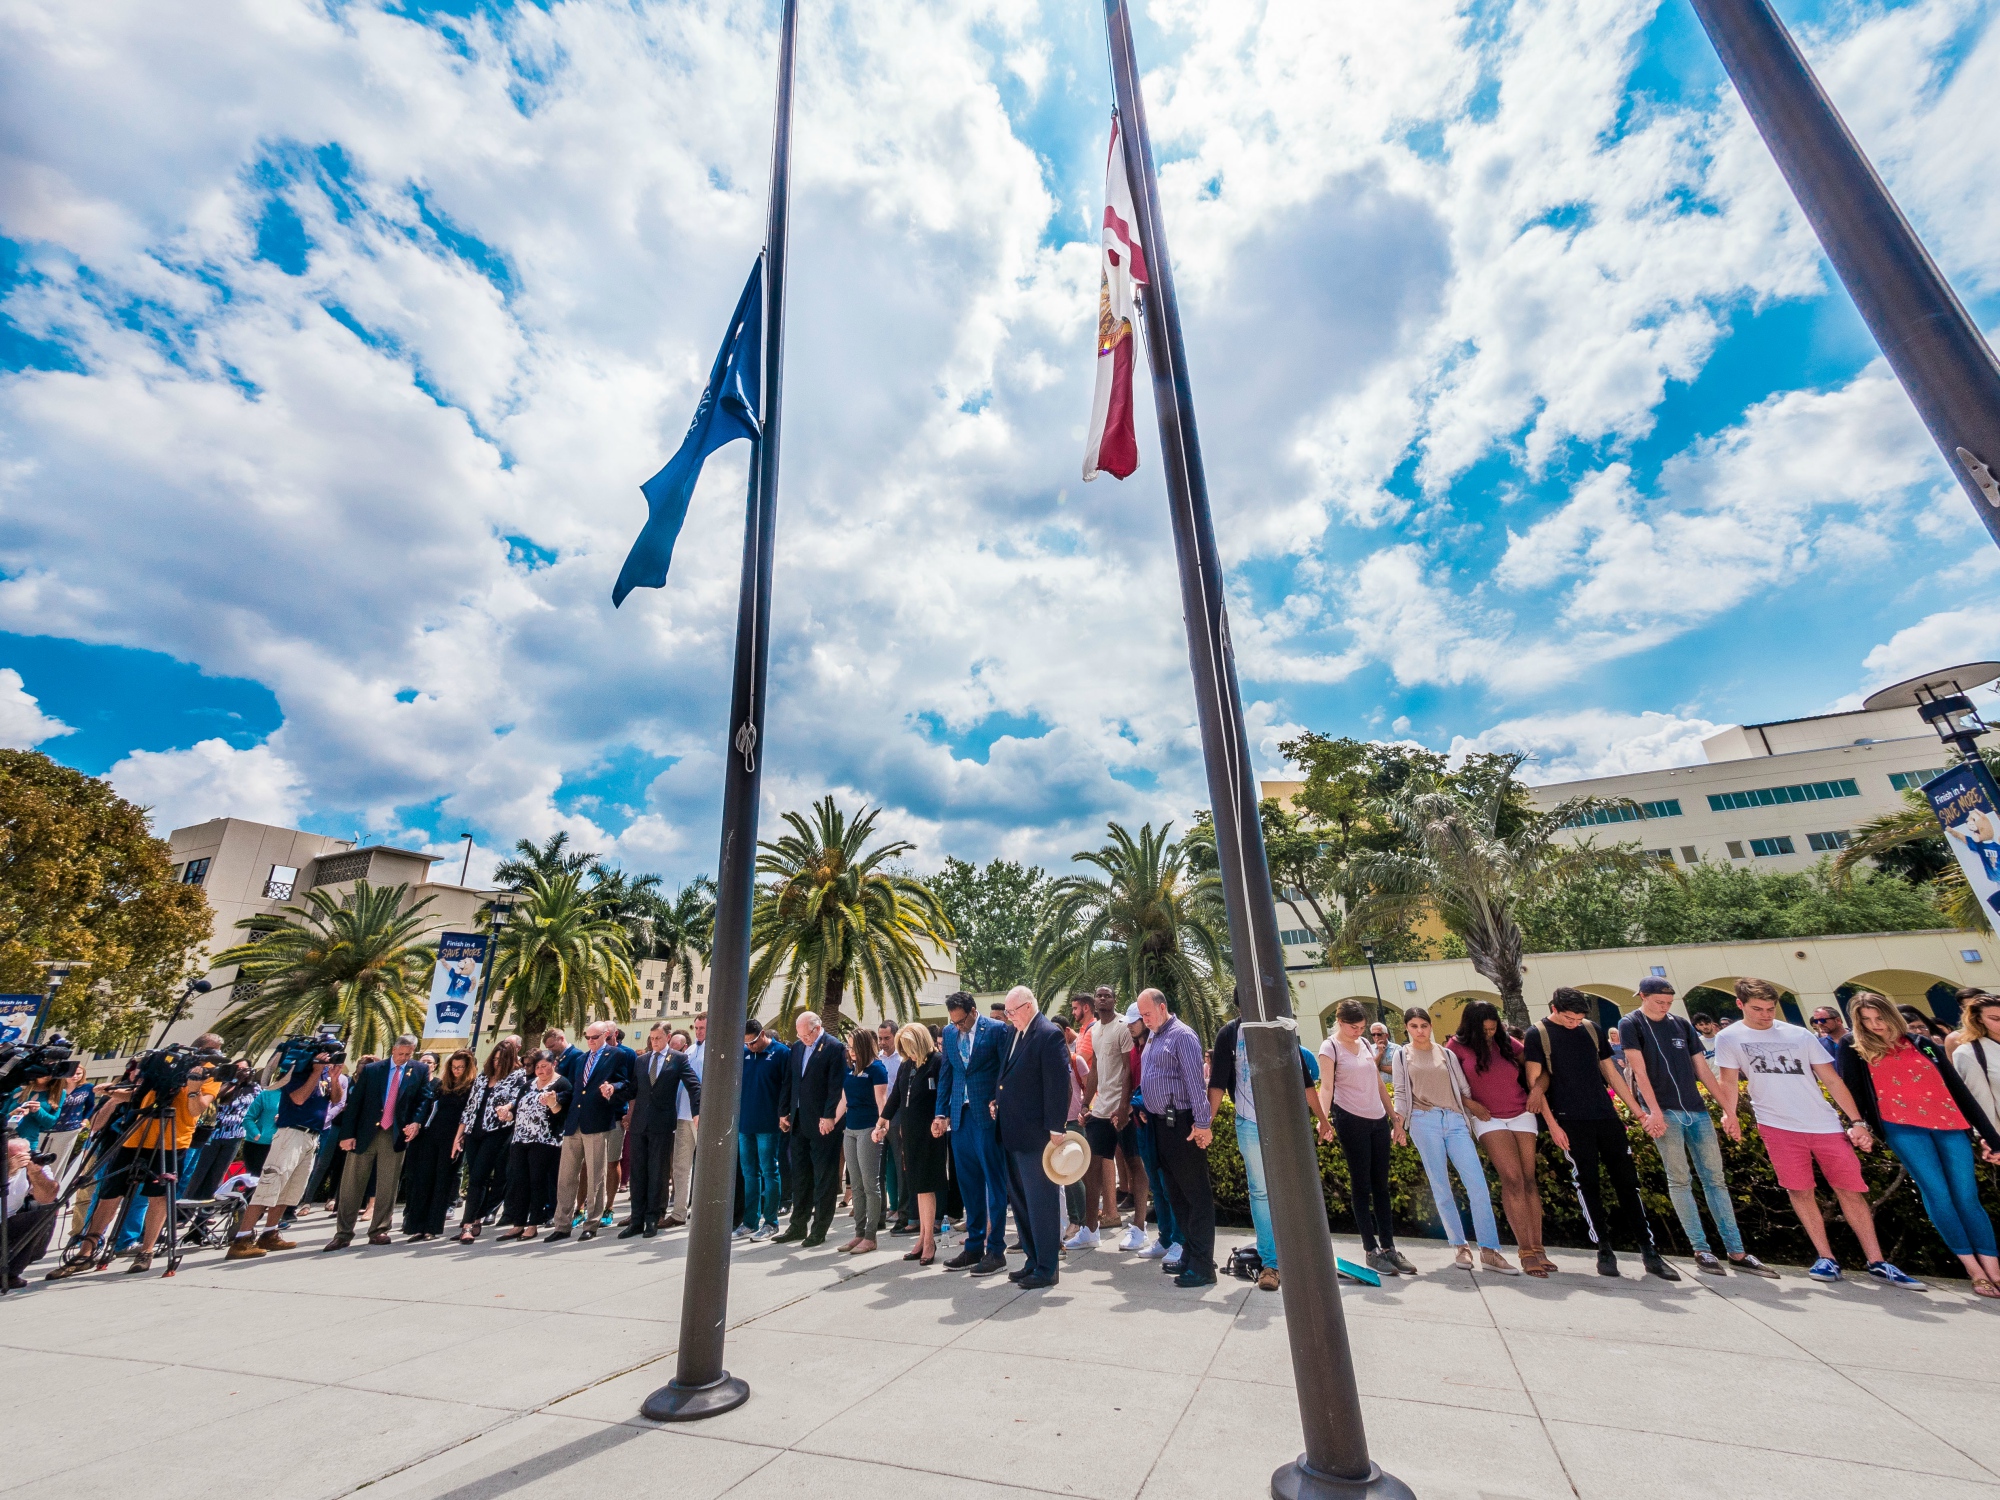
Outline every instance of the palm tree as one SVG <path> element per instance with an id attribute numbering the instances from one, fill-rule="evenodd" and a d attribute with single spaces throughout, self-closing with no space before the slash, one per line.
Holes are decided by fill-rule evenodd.
<path id="1" fill-rule="evenodd" d="M 1233 982 L 1227 954 L 1228 934 L 1219 876 L 1194 870 L 1189 843 L 1170 839 L 1172 824 L 1143 825 L 1136 838 L 1117 822 L 1109 823 L 1107 845 L 1072 856 L 1075 862 L 1094 866 L 1102 876 L 1070 875 L 1055 879 L 1029 953 L 1031 984 L 1046 1006 L 1065 993 L 1109 983 L 1126 1002 L 1148 987 L 1160 989 L 1178 1012 L 1208 1038 L 1220 1024 L 1220 995 Z"/>
<path id="2" fill-rule="evenodd" d="M 1836 889 L 1847 889 L 1865 860 L 1879 863 L 1885 854 L 1935 845 L 1944 853 L 1944 864 L 1929 881 L 1935 901 L 1946 919 L 1967 931 L 1993 931 L 1988 911 L 1949 852 L 1935 811 L 1921 790 L 1909 787 L 1903 791 L 1903 808 L 1863 823 L 1833 861 L 1832 874 Z"/>
<path id="3" fill-rule="evenodd" d="M 871 996 L 879 1013 L 907 1020 L 914 1016 L 917 995 L 930 971 L 922 944 L 943 945 L 955 933 L 937 897 L 922 880 L 883 866 L 916 847 L 901 840 L 866 849 L 880 810 L 864 808 L 850 823 L 829 795 L 813 807 L 811 821 L 795 811 L 784 816 L 793 831 L 776 841 L 760 843 L 759 873 L 773 878 L 759 890 L 752 910 L 750 992 L 753 1002 L 784 974 L 779 1020 L 788 1023 L 803 1003 L 817 1008 L 826 1027 L 839 1035 L 845 994 L 854 989 L 857 1014 L 865 1014 Z"/>
<path id="4" fill-rule="evenodd" d="M 715 884 L 705 874 L 684 885 L 671 901 L 654 892 L 646 919 L 648 939 L 647 956 L 666 962 L 670 969 L 679 969 L 684 994 L 692 994 L 695 964 L 707 965 L 711 958 L 715 916 Z"/>
<path id="5" fill-rule="evenodd" d="M 539 875 L 546 879 L 568 874 L 583 875 L 591 873 L 599 867 L 599 856 L 594 852 L 566 851 L 569 833 L 560 831 L 551 835 L 539 847 L 526 837 L 516 841 L 515 856 L 497 863 L 494 878 L 499 884 L 515 889 L 527 889 L 531 877 Z"/>
<path id="6" fill-rule="evenodd" d="M 644 954 L 650 945 L 649 922 L 657 900 L 661 877 L 656 874 L 630 876 L 621 869 L 597 864 L 588 869 L 592 882 L 589 893 L 597 900 L 601 913 L 620 923 L 627 930 L 635 954 Z"/>
<path id="7" fill-rule="evenodd" d="M 628 1020 L 637 997 L 629 934 L 617 920 L 605 914 L 580 869 L 549 876 L 531 870 L 521 886 L 525 899 L 516 903 L 497 935 L 492 985 L 498 1000 L 495 1029 L 510 1015 L 522 1035 L 533 1038 L 550 1026 L 561 1025 L 574 1034 L 596 1019 Z"/>
<path id="8" fill-rule="evenodd" d="M 236 928 L 260 935 L 215 955 L 215 965 L 238 965 L 238 996 L 217 1025 L 230 1052 L 258 1056 L 284 1038 L 326 1023 L 337 1025 L 352 1054 L 385 1053 L 396 1035 L 420 1033 L 435 948 L 421 943 L 429 923 L 423 913 L 435 897 L 427 897 L 402 910 L 410 886 L 376 887 L 363 879 L 344 902 L 322 888 L 306 892 L 306 904 L 238 922 Z"/>
<path id="9" fill-rule="evenodd" d="M 1429 909 L 1464 943 L 1472 966 L 1499 990 L 1507 1023 L 1520 1028 L 1530 1023 L 1522 987 L 1523 935 L 1515 914 L 1521 902 L 1586 872 L 1612 868 L 1656 868 L 1634 850 L 1560 843 L 1556 832 L 1579 815 L 1611 804 L 1595 798 L 1576 798 L 1544 813 L 1530 807 L 1515 773 L 1522 757 L 1505 757 L 1509 762 L 1472 781 L 1424 775 L 1382 802 L 1380 809 L 1401 836 L 1399 849 L 1356 854 L 1350 862 L 1350 879 L 1364 893 L 1347 914 L 1349 932 L 1402 926 Z"/>

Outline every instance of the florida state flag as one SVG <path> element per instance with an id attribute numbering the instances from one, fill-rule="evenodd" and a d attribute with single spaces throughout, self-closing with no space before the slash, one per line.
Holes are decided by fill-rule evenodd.
<path id="1" fill-rule="evenodd" d="M 1083 475 L 1087 482 L 1103 471 L 1121 479 L 1135 471 L 1139 463 L 1133 416 L 1133 386 L 1136 351 L 1136 286 L 1148 284 L 1144 254 L 1138 235 L 1119 122 L 1113 114 L 1102 231 L 1101 279 L 1095 390 Z"/>

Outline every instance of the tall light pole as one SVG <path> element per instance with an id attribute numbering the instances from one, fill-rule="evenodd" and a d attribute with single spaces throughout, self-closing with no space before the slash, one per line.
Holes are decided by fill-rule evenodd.
<path id="1" fill-rule="evenodd" d="M 1377 1003 L 1377 1021 L 1386 1024 L 1386 1008 L 1381 992 L 1376 967 L 1376 947 L 1371 943 L 1363 945 L 1362 952 L 1370 970 L 1372 987 Z"/>
<path id="2" fill-rule="evenodd" d="M 512 901 L 497 896 L 487 907 L 488 929 L 486 960 L 471 1033 L 470 1043 L 476 1059 L 483 1020 L 497 959 L 497 937 L 511 916 Z"/>

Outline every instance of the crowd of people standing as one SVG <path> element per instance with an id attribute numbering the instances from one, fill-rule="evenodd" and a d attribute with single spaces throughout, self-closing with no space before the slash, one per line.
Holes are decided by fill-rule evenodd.
<path id="1" fill-rule="evenodd" d="M 1358 1001 L 1342 1002 L 1317 1053 L 1299 1047 L 1299 1108 L 1344 1158 L 1362 1257 L 1378 1278 L 1418 1274 L 1398 1244 L 1390 1181 L 1394 1148 L 1414 1147 L 1457 1268 L 1545 1278 L 1559 1270 L 1545 1249 L 1536 1156 L 1546 1131 L 1604 1275 L 1617 1276 L 1619 1251 L 1635 1250 L 1646 1273 L 1676 1282 L 1644 1203 L 1628 1118 L 1650 1139 L 1698 1271 L 1775 1276 L 1743 1243 L 1717 1132 L 1741 1141 L 1738 1104 L 1745 1090 L 1769 1162 L 1817 1255 L 1809 1276 L 1841 1279 L 1815 1191 L 1816 1172 L 1833 1194 L 1875 1280 L 1918 1286 L 1882 1253 L 1859 1158 L 1883 1145 L 1904 1165 L 1931 1222 L 1981 1297 L 2000 1298 L 2000 1250 L 1979 1193 L 1978 1164 L 2000 1160 L 2000 998 L 1969 993 L 1960 1030 L 1939 1038 L 1924 1017 L 1868 991 L 1814 1013 L 1810 1030 L 1779 1018 L 1780 995 L 1762 980 L 1737 981 L 1738 1020 L 1680 1016 L 1668 981 L 1648 978 L 1617 1025 L 1599 1027 L 1594 997 L 1559 988 L 1544 1019 L 1515 1033 L 1490 1002 L 1469 1002 L 1446 1037 L 1421 1007 L 1405 1011 L 1402 1043 Z M 1027 1290 L 1056 1285 L 1069 1253 L 1102 1247 L 1159 1263 L 1177 1288 L 1203 1288 L 1217 1280 L 1215 1196 L 1208 1150 L 1221 1101 L 1229 1099 L 1255 1241 L 1235 1257 L 1264 1291 L 1281 1286 L 1244 1030 L 1232 1019 L 1208 1047 L 1154 989 L 1121 1010 L 1111 989 L 1069 996 L 1067 1017 L 1047 1015 L 1024 986 L 983 1013 L 972 994 L 950 995 L 944 1025 L 882 1023 L 837 1037 L 804 1011 L 789 1043 L 754 1017 L 744 1026 L 734 1238 L 821 1247 L 844 1198 L 853 1228 L 840 1253 L 876 1254 L 885 1234 L 913 1238 L 903 1260 L 982 1278 L 1003 1272 Z M 499 1040 L 481 1063 L 470 1051 L 420 1056 L 413 1036 L 351 1067 L 328 1046 L 263 1085 L 246 1061 L 188 1088 L 165 1121 L 128 1122 L 133 1080 L 93 1088 L 76 1068 L 15 1101 L 9 1167 L 10 1278 L 44 1250 L 54 1229 L 53 1186 L 83 1133 L 124 1132 L 90 1195 L 79 1198 L 74 1243 L 52 1280 L 104 1267 L 114 1237 L 136 1243 L 130 1269 L 148 1269 L 165 1221 L 164 1185 L 140 1179 L 163 1130 L 180 1162 L 180 1197 L 202 1200 L 236 1185 L 243 1202 L 227 1257 L 248 1260 L 297 1247 L 285 1230 L 316 1203 L 332 1207 L 331 1254 L 351 1247 L 366 1213 L 369 1244 L 388 1244 L 399 1199 L 408 1242 L 452 1238 L 468 1246 L 494 1225 L 498 1242 L 652 1236 L 687 1223 L 707 1039 L 705 1016 L 684 1032 L 656 1023 L 635 1050 L 614 1021 L 593 1022 L 573 1046 L 561 1030 Z"/>

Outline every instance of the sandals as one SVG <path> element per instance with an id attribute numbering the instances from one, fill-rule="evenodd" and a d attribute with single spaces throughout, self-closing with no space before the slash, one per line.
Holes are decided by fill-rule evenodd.
<path id="1" fill-rule="evenodd" d="M 1993 1280 L 1985 1278 L 1974 1278 L 1972 1282 L 1972 1289 L 1975 1295 L 1983 1298 L 1994 1299 L 2000 1299 L 2000 1284 L 1996 1284 Z"/>
<path id="2" fill-rule="evenodd" d="M 457 1237 L 457 1242 L 461 1244 L 471 1244 L 478 1238 L 476 1226 L 466 1226 Z"/>

